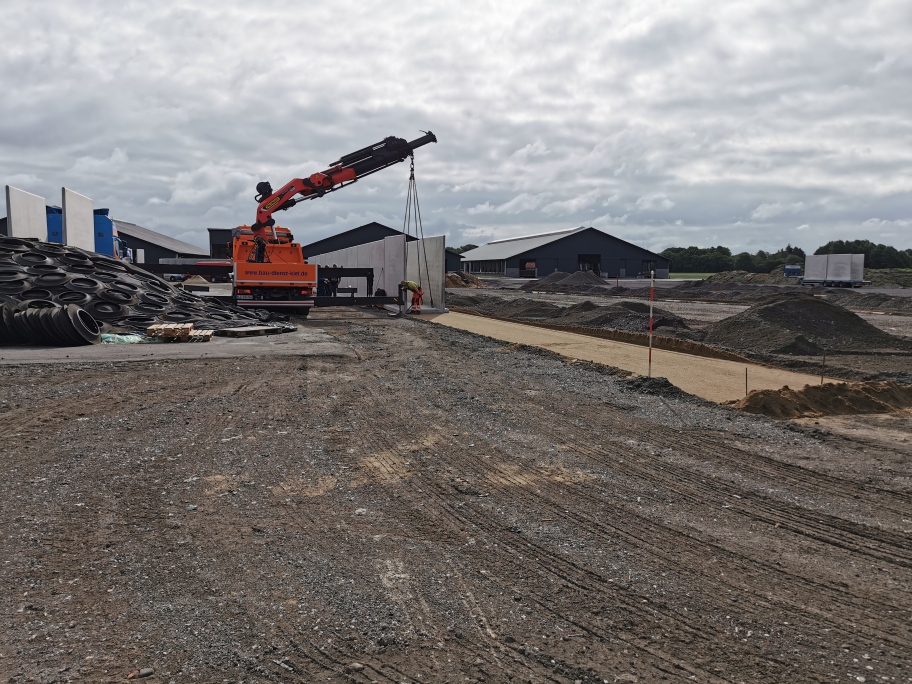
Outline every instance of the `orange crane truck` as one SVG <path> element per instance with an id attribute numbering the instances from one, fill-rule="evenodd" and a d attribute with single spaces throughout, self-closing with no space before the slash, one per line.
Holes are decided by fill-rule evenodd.
<path id="1" fill-rule="evenodd" d="M 277 225 L 273 216 L 274 212 L 286 210 L 305 200 L 315 199 L 347 186 L 366 176 L 403 161 L 412 156 L 415 149 L 438 140 L 431 131 L 409 143 L 401 138 L 391 137 L 342 157 L 323 171 L 302 179 L 294 179 L 275 192 L 268 181 L 258 183 L 256 200 L 259 204 L 255 221 L 251 226 L 244 225 L 234 229 L 231 254 L 234 284 L 234 298 L 237 305 L 249 307 L 293 307 L 306 315 L 315 304 L 321 304 L 315 296 L 317 284 L 317 265 L 308 263 L 300 245 L 288 229 Z M 395 297 L 338 298 L 325 305 L 398 303 Z"/>

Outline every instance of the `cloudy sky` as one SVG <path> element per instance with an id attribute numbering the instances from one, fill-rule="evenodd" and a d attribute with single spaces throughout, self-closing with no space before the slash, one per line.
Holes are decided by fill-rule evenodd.
<path id="1" fill-rule="evenodd" d="M 651 248 L 723 244 L 738 250 L 775 249 L 791 242 L 811 251 L 831 238 L 862 238 L 912 248 L 912 4 L 907 0 L 752 1 L 502 2 L 340 3 L 146 2 L 3 0 L 0 11 L 0 180 L 58 202 L 63 184 L 91 197 L 115 216 L 205 246 L 207 227 L 232 227 L 255 219 L 254 185 L 265 178 L 278 187 L 294 177 L 311 174 L 348 152 L 393 135 L 412 139 L 432 129 L 441 141 L 416 152 L 416 172 L 426 234 L 447 234 L 448 244 L 461 244 L 590 224 Z M 305 242 L 373 220 L 401 228 L 408 172 L 405 163 L 374 175 L 349 188 L 277 216 Z"/>

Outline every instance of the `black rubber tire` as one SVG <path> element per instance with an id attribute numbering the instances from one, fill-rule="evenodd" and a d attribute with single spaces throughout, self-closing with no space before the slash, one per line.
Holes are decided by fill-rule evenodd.
<path id="1" fill-rule="evenodd" d="M 37 319 L 47 334 L 47 340 L 43 343 L 49 346 L 70 346 L 70 340 L 60 332 L 53 318 L 53 314 L 59 307 L 40 309 L 38 312 Z"/>
<path id="2" fill-rule="evenodd" d="M 83 307 L 94 319 L 106 321 L 111 321 L 129 315 L 129 310 L 124 306 L 118 303 L 114 303 L 101 300 L 93 300 Z"/>
<path id="3" fill-rule="evenodd" d="M 138 284 L 125 278 L 121 278 L 112 282 L 108 286 L 108 288 L 123 292 L 135 297 L 138 297 L 142 289 Z"/>
<path id="4" fill-rule="evenodd" d="M 60 337 L 64 346 L 77 346 L 85 343 L 81 336 L 73 329 L 66 307 L 57 307 L 45 315 L 49 317 Z"/>
<path id="5" fill-rule="evenodd" d="M 21 252 L 13 256 L 13 261 L 23 266 L 28 267 L 40 264 L 52 264 L 54 263 L 47 255 L 32 251 L 27 251 L 25 252 Z"/>
<path id="6" fill-rule="evenodd" d="M 70 304 L 81 306 L 91 301 L 91 296 L 89 293 L 70 290 L 64 288 L 64 289 L 53 297 L 53 301 L 64 306 Z"/>
<path id="7" fill-rule="evenodd" d="M 117 321 L 117 325 L 125 326 L 144 331 L 151 326 L 161 322 L 155 316 L 132 315 L 123 318 Z"/>
<path id="8" fill-rule="evenodd" d="M 10 302 L 4 302 L 0 308 L 0 343 L 7 344 L 15 344 L 19 342 L 20 338 L 13 325 L 13 318 L 15 314 L 16 305 Z"/>
<path id="9" fill-rule="evenodd" d="M 37 276 L 48 273 L 65 273 L 65 271 L 55 264 L 36 264 L 32 266 L 26 267 L 26 273 L 35 276 Z"/>
<path id="10" fill-rule="evenodd" d="M 113 259 L 97 258 L 93 258 L 92 260 L 97 270 L 102 271 L 106 271 L 114 273 L 125 273 L 129 271 L 123 263 Z"/>
<path id="11" fill-rule="evenodd" d="M 17 295 L 22 292 L 32 288 L 31 282 L 27 280 L 20 280 L 22 281 L 0 282 L 0 293 L 10 295 Z"/>
<path id="12" fill-rule="evenodd" d="M 163 294 L 169 295 L 173 294 L 174 290 L 169 284 L 163 281 L 156 279 L 152 280 L 148 280 L 147 282 L 150 287 L 156 291 Z"/>
<path id="13" fill-rule="evenodd" d="M 66 265 L 65 267 L 67 271 L 73 274 L 80 274 L 89 276 L 93 276 L 96 272 L 94 265 Z"/>
<path id="14" fill-rule="evenodd" d="M 23 252 L 30 251 L 33 247 L 32 243 L 22 240 L 16 238 L 12 238 L 4 236 L 0 236 L 0 248 L 10 251 L 17 252 Z"/>
<path id="15" fill-rule="evenodd" d="M 38 275 L 33 279 L 35 286 L 47 288 L 56 287 L 62 287 L 73 277 L 62 271 L 57 272 L 51 272 Z"/>
<path id="16" fill-rule="evenodd" d="M 19 299 L 23 301 L 34 300 L 50 300 L 54 296 L 52 292 L 44 288 L 34 287 L 19 293 Z"/>
<path id="17" fill-rule="evenodd" d="M 166 295 L 155 292 L 144 291 L 139 293 L 139 299 L 142 304 L 152 304 L 166 306 L 170 304 L 170 300 Z"/>
<path id="18" fill-rule="evenodd" d="M 201 317 L 192 312 L 174 310 L 163 315 L 163 320 L 167 322 L 174 322 L 183 323 L 194 322 L 201 319 Z"/>
<path id="19" fill-rule="evenodd" d="M 119 277 L 116 273 L 112 272 L 100 271 L 95 270 L 91 275 L 91 277 L 107 285 L 117 281 Z"/>
<path id="20" fill-rule="evenodd" d="M 29 275 L 24 268 L 17 264 L 7 264 L 0 266 L 0 282 L 11 282 L 29 279 Z"/>
<path id="21" fill-rule="evenodd" d="M 65 308 L 67 318 L 72 328 L 83 341 L 82 344 L 99 344 L 101 340 L 102 327 L 98 323 L 85 309 L 74 305 L 70 305 Z"/>
<path id="22" fill-rule="evenodd" d="M 56 256 L 66 252 L 67 250 L 66 246 L 56 243 L 50 243 L 47 242 L 34 245 L 33 250 L 47 254 L 50 256 Z"/>
<path id="23" fill-rule="evenodd" d="M 49 299 L 34 299 L 32 300 L 26 300 L 20 301 L 18 305 L 21 310 L 36 309 L 55 308 L 59 305 Z"/>
<path id="24" fill-rule="evenodd" d="M 99 292 L 103 288 L 103 284 L 96 279 L 80 275 L 72 278 L 66 285 L 67 289 L 79 292 L 84 292 L 92 294 Z"/>
<path id="25" fill-rule="evenodd" d="M 171 309 L 169 305 L 146 303 L 140 303 L 133 306 L 133 308 L 137 313 L 157 316 L 165 313 Z"/>
<path id="26" fill-rule="evenodd" d="M 128 293 L 108 287 L 100 291 L 95 295 L 97 299 L 126 306 L 127 306 L 137 303 L 137 298 Z"/>
<path id="27" fill-rule="evenodd" d="M 43 344 L 43 339 L 46 334 L 37 317 L 40 313 L 40 309 L 28 309 L 18 313 L 17 320 L 22 322 L 24 328 L 27 332 L 27 341 L 31 344 Z"/>
<path id="28" fill-rule="evenodd" d="M 68 266 L 86 266 L 95 268 L 95 264 L 89 257 L 79 253 L 69 251 L 56 257 L 58 261 Z"/>

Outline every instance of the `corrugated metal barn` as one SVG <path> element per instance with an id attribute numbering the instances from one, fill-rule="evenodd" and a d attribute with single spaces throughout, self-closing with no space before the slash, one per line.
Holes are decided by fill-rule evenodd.
<path id="1" fill-rule="evenodd" d="M 128 246 L 134 250 L 144 249 L 144 263 L 158 264 L 161 258 L 203 258 L 208 256 L 207 250 L 125 221 L 114 219 L 118 235 L 125 240 Z"/>
<path id="2" fill-rule="evenodd" d="M 670 262 L 667 258 L 604 232 L 597 228 L 580 227 L 567 230 L 495 241 L 461 254 L 465 270 L 474 274 L 488 274 L 512 277 L 543 277 L 555 271 L 572 272 L 581 270 L 592 271 L 604 277 L 634 278 L 654 270 L 657 278 L 668 278 Z"/>

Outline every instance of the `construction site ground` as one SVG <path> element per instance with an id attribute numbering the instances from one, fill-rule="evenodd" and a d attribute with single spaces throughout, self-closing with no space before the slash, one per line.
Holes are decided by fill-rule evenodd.
<path id="1" fill-rule="evenodd" d="M 145 667 L 155 671 L 146 681 L 561 682 L 895 682 L 912 680 L 912 457 L 912 414 L 789 422 L 748 415 L 683 393 L 663 381 L 621 378 L 609 368 L 419 320 L 392 319 L 379 311 L 315 311 L 303 327 L 327 346 L 308 355 L 292 335 L 258 339 L 235 358 L 176 358 L 134 357 L 117 361 L 30 359 L 0 366 L 0 428 L 4 453 L 0 466 L 1 676 L 10 682 L 119 681 Z"/>

